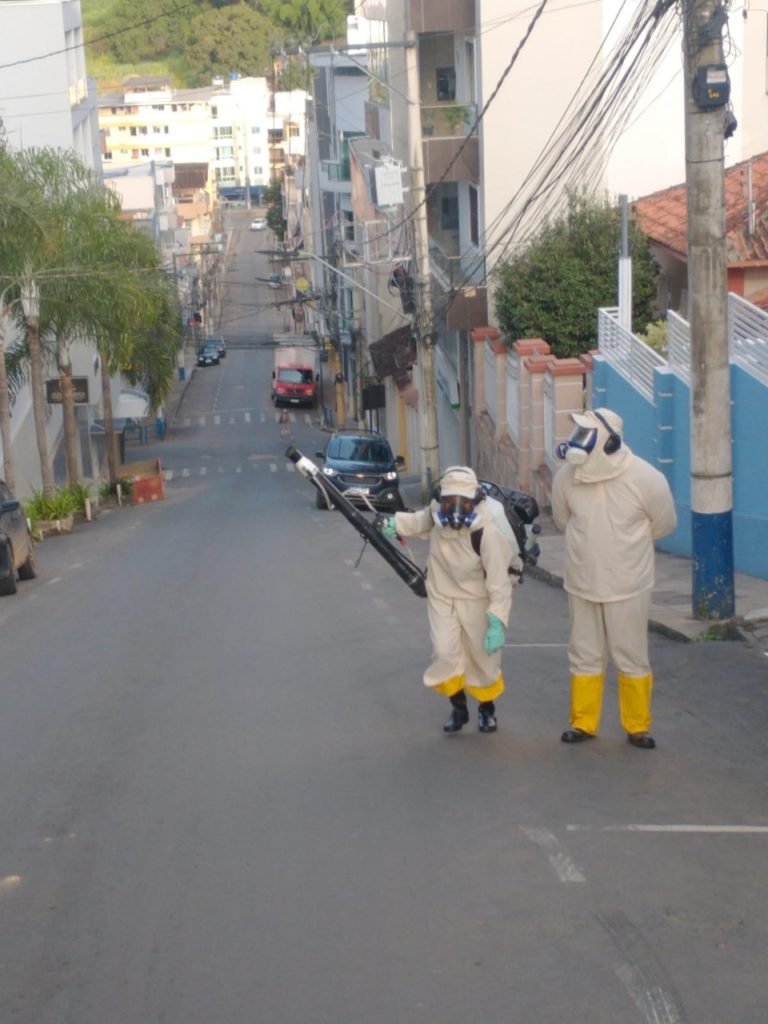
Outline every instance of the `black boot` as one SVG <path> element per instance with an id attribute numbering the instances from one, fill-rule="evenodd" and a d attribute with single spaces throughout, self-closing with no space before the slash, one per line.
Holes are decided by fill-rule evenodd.
<path id="1" fill-rule="evenodd" d="M 452 710 L 450 715 L 443 727 L 443 731 L 447 733 L 455 733 L 461 730 L 464 725 L 468 723 L 469 717 L 466 695 L 463 690 L 449 698 L 452 705 Z"/>
<path id="2" fill-rule="evenodd" d="M 495 715 L 495 706 L 493 701 L 484 701 L 479 704 L 478 709 L 478 728 L 480 732 L 485 733 L 495 732 L 497 729 L 497 721 Z"/>

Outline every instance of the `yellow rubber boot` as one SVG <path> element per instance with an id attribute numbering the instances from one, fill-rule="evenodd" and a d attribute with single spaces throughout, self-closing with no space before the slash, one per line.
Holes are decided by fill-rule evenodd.
<path id="1" fill-rule="evenodd" d="M 575 675 L 571 675 L 571 713 L 570 720 L 572 728 L 594 736 L 598 732 L 601 714 L 604 678 L 604 674 L 596 675 Z"/>
<path id="2" fill-rule="evenodd" d="M 652 723 L 651 708 L 652 684 L 653 678 L 651 673 L 644 676 L 630 676 L 618 673 L 618 689 L 620 716 L 622 727 L 630 735 L 647 733 Z"/>

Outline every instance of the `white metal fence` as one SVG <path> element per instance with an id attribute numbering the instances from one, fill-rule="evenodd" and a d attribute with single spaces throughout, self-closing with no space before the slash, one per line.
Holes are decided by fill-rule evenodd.
<path id="1" fill-rule="evenodd" d="M 665 359 L 632 333 L 621 326 L 618 321 L 618 307 L 599 309 L 598 316 L 598 342 L 600 354 L 626 379 L 647 398 L 653 398 L 653 372 L 655 367 L 664 365 Z"/>
<path id="2" fill-rule="evenodd" d="M 649 398 L 652 393 L 653 365 L 664 365 L 665 360 L 641 341 L 619 326 L 617 308 L 605 308 L 598 312 L 598 341 L 600 354 Z M 727 313 L 730 358 L 744 368 L 768 381 L 768 314 L 734 293 L 729 293 Z M 690 381 L 690 324 L 675 311 L 667 311 L 667 364 L 683 381 Z"/>

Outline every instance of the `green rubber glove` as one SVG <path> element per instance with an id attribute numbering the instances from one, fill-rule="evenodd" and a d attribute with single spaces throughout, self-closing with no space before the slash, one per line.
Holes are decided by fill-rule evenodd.
<path id="1" fill-rule="evenodd" d="M 484 640 L 484 648 L 487 654 L 492 654 L 499 650 L 504 645 L 505 637 L 505 633 L 503 624 L 493 613 L 487 612 L 486 615 L 489 623 Z"/>
<path id="2" fill-rule="evenodd" d="M 386 518 L 381 521 L 380 528 L 383 535 L 392 542 L 398 540 L 398 536 L 395 524 L 394 518 Z"/>

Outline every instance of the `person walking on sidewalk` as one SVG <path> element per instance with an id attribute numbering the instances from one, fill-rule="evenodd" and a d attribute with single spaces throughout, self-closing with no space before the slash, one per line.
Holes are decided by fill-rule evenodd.
<path id="1" fill-rule="evenodd" d="M 648 652 L 648 624 L 651 589 L 654 583 L 654 542 L 674 530 L 677 521 L 671 490 L 663 474 L 632 452 L 623 440 L 623 421 L 617 413 L 604 408 L 571 415 L 576 426 L 568 441 L 558 445 L 555 453 L 567 463 L 555 475 L 552 494 L 553 521 L 565 534 L 564 587 L 568 595 L 570 624 L 568 654 L 571 679 L 570 727 L 560 736 L 564 743 L 577 743 L 591 739 L 598 733 L 605 675 L 609 656 L 617 670 L 620 719 L 631 745 L 650 750 L 656 745 L 649 731 L 651 724 L 652 675 Z"/>
<path id="2" fill-rule="evenodd" d="M 501 653 L 512 604 L 513 580 L 508 568 L 519 563 L 518 546 L 510 527 L 506 534 L 502 522 L 492 509 L 493 499 L 486 497 L 472 468 L 463 466 L 448 467 L 438 483 L 429 507 L 413 512 L 400 512 L 381 521 L 382 533 L 391 540 L 407 537 L 428 538 L 427 583 L 428 616 L 433 652 L 432 660 L 422 679 L 427 687 L 449 698 L 453 709 L 443 728 L 446 733 L 458 733 L 469 720 L 467 693 L 478 701 L 478 728 L 483 734 L 497 731 L 495 702 L 505 688 L 501 668 Z"/>

